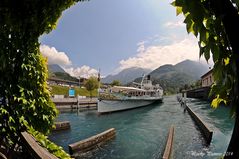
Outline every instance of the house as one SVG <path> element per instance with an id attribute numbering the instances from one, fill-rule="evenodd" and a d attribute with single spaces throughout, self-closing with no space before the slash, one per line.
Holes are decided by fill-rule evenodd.
<path id="1" fill-rule="evenodd" d="M 213 72 L 212 69 L 206 73 L 205 74 L 201 76 L 202 87 L 210 87 L 214 82 L 213 76 L 212 73 Z"/>
<path id="2" fill-rule="evenodd" d="M 201 76 L 201 83 L 202 83 L 200 88 L 193 89 L 184 91 L 183 93 L 183 97 L 184 97 L 185 93 L 187 98 L 196 98 L 208 100 L 211 100 L 211 97 L 209 97 L 209 94 L 211 86 L 214 82 L 213 76 L 212 73 L 213 72 L 212 69 L 206 73 L 205 74 Z"/>

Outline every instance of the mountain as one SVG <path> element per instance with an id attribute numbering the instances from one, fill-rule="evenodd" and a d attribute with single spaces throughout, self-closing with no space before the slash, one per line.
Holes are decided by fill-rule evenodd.
<path id="1" fill-rule="evenodd" d="M 56 72 L 54 73 L 49 77 L 52 78 L 56 78 L 65 80 L 78 82 L 79 80 L 75 77 L 73 77 L 67 73 L 60 72 Z"/>
<path id="2" fill-rule="evenodd" d="M 163 88 L 166 94 L 172 94 L 177 92 L 181 88 L 185 86 L 186 85 L 190 85 L 199 80 L 201 76 L 205 73 L 209 71 L 209 68 L 205 65 L 198 62 L 189 60 L 185 60 L 175 65 L 169 65 L 169 64 L 161 66 L 158 68 L 149 73 L 150 76 L 154 84 L 160 84 Z M 136 80 L 135 78 L 135 82 L 140 82 L 142 78 L 137 78 Z"/>
<path id="3" fill-rule="evenodd" d="M 76 78 L 71 76 L 67 73 L 64 71 L 65 70 L 58 65 L 56 64 L 50 64 L 52 65 L 48 65 L 48 70 L 49 78 L 56 78 L 66 80 L 78 82 L 79 80 Z"/>
<path id="4" fill-rule="evenodd" d="M 156 69 L 151 72 L 150 73 L 151 76 L 157 79 L 158 78 L 162 78 L 160 77 L 166 78 L 163 76 L 170 76 L 170 74 L 180 73 L 184 73 L 191 77 L 193 80 L 197 80 L 201 78 L 200 77 L 208 71 L 209 71 L 208 67 L 205 65 L 198 62 L 189 60 L 185 60 L 175 65 L 169 65 L 169 64 L 161 66 L 160 67 Z"/>
<path id="5" fill-rule="evenodd" d="M 122 83 L 120 84 L 124 84 L 124 85 L 128 83 L 133 81 L 135 78 L 140 77 L 144 74 L 148 74 L 151 70 L 137 67 L 131 67 L 133 68 L 128 68 L 123 70 L 117 74 L 115 75 L 109 75 L 102 79 L 101 81 L 104 83 L 112 83 L 113 80 L 118 80 Z"/>
<path id="6" fill-rule="evenodd" d="M 58 72 L 66 73 L 63 68 L 62 69 L 59 65 L 55 64 L 52 64 L 48 65 L 48 71 L 53 72 L 51 73 Z"/>
<path id="7" fill-rule="evenodd" d="M 195 79 L 200 79 L 200 77 L 204 74 L 209 71 L 209 67 L 201 63 L 194 61 L 188 60 L 184 60 L 186 61 L 183 61 L 175 65 L 175 67 L 178 71 L 183 72 L 184 72 L 190 75 Z"/>
<path id="8" fill-rule="evenodd" d="M 161 66 L 158 68 L 149 73 L 149 75 L 155 79 L 159 79 L 163 76 L 170 76 L 170 74 L 172 74 L 176 72 L 177 72 L 177 71 L 173 65 L 167 64 L 162 66 Z"/>

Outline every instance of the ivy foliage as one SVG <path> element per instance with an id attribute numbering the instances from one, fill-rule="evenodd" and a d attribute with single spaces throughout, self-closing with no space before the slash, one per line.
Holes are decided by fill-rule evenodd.
<path id="1" fill-rule="evenodd" d="M 57 114 L 57 111 L 54 105 L 50 99 L 50 96 L 46 82 L 47 78 L 47 74 L 46 59 L 42 57 L 39 48 L 40 43 L 38 41 L 39 36 L 45 33 L 49 33 L 51 30 L 56 28 L 57 21 L 61 15 L 63 11 L 73 5 L 77 0 L 35 0 L 31 1 L 27 0 L 1 0 L 0 5 L 0 119 L 0 142 L 7 150 L 9 152 L 13 151 L 17 145 L 21 145 L 19 138 L 20 132 L 25 131 L 30 127 L 42 134 L 47 135 L 52 127 L 53 121 Z"/>
<path id="2" fill-rule="evenodd" d="M 225 31 L 225 26 L 223 22 L 224 15 L 223 14 L 223 10 L 221 10 L 222 13 L 215 12 L 215 8 L 222 4 L 216 2 L 215 0 L 176 0 L 171 4 L 176 7 L 176 15 L 183 14 L 185 18 L 184 22 L 186 25 L 187 32 L 195 35 L 198 39 L 198 45 L 200 49 L 199 56 L 204 56 L 207 61 L 211 58 L 214 60 L 213 76 L 216 82 L 213 85 L 210 94 L 215 96 L 215 98 L 212 102 L 212 107 L 217 108 L 220 103 L 223 102 L 226 104 L 232 104 L 232 112 L 235 112 L 236 103 L 234 102 L 237 90 L 237 80 L 236 60 L 237 58 L 232 49 L 232 45 L 229 40 L 226 32 Z M 233 1 L 233 5 L 239 7 L 239 4 L 237 0 Z"/>
<path id="3" fill-rule="evenodd" d="M 54 143 L 49 140 L 48 137 L 41 133 L 37 131 L 32 128 L 30 128 L 29 127 L 28 132 L 33 135 L 34 138 L 38 141 L 41 146 L 47 148 L 48 151 L 54 155 L 59 158 L 66 159 L 71 159 L 70 155 L 65 152 L 62 147 L 58 146 Z"/>

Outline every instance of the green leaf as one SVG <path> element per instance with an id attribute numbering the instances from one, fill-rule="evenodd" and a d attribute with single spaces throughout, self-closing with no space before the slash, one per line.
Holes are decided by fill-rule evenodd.
<path id="1" fill-rule="evenodd" d="M 209 33 L 210 32 L 206 31 L 205 36 L 206 39 L 204 40 L 208 41 L 209 37 Z"/>
<path id="2" fill-rule="evenodd" d="M 24 116 L 22 116 L 19 118 L 19 122 L 23 124 L 23 125 L 27 127 L 28 126 L 28 122 L 25 120 Z"/>
<path id="3" fill-rule="evenodd" d="M 224 62 L 225 66 L 229 64 L 230 60 L 230 58 L 228 57 L 224 59 Z"/>
<path id="4" fill-rule="evenodd" d="M 27 100 L 23 98 L 22 97 L 22 102 L 23 104 L 27 104 Z"/>
<path id="5" fill-rule="evenodd" d="M 193 32 L 195 31 L 193 29 L 194 23 L 191 19 L 190 21 L 188 21 L 186 26 L 187 30 L 188 33 Z"/>
<path id="6" fill-rule="evenodd" d="M 188 0 L 187 3 L 188 9 L 189 7 L 189 11 L 192 15 L 192 18 L 195 23 L 199 24 L 203 22 L 204 16 L 204 11 L 203 7 L 201 3 L 197 1 Z"/>
<path id="7" fill-rule="evenodd" d="M 9 123 L 15 123 L 15 121 L 11 115 L 9 118 Z"/>
<path id="8" fill-rule="evenodd" d="M 237 8 L 239 8 L 239 0 L 231 0 L 234 1 L 232 2 L 236 4 Z"/>
<path id="9" fill-rule="evenodd" d="M 197 38 L 198 34 L 198 26 L 194 24 L 196 23 L 193 23 L 193 24 L 193 33 Z"/>
<path id="10" fill-rule="evenodd" d="M 177 16 L 182 13 L 182 7 L 176 7 L 176 14 Z"/>
<path id="11" fill-rule="evenodd" d="M 170 3 L 172 6 L 176 7 L 175 1 L 172 1 L 174 2 Z"/>
<path id="12" fill-rule="evenodd" d="M 202 42 L 206 44 L 205 45 L 207 44 L 206 39 L 206 29 L 203 27 L 201 27 L 200 30 L 200 36 L 199 40 L 202 44 Z"/>
<path id="13" fill-rule="evenodd" d="M 211 105 L 213 108 L 217 108 L 218 107 L 221 102 L 222 104 L 222 102 L 226 104 L 227 103 L 226 100 L 223 99 L 218 96 L 220 95 L 217 95 L 216 98 L 215 97 L 211 103 Z"/>
<path id="14" fill-rule="evenodd" d="M 211 46 L 211 50 L 213 57 L 213 61 L 216 62 L 219 58 L 219 47 L 214 43 L 212 43 Z"/>
<path id="15" fill-rule="evenodd" d="M 11 131 L 16 131 L 16 128 L 15 127 L 10 125 L 9 127 Z"/>
<path id="16" fill-rule="evenodd" d="M 5 115 L 3 114 L 8 114 L 8 111 L 6 109 L 2 108 L 0 108 L 1 112 L 1 114 L 2 114 Z"/>
<path id="17" fill-rule="evenodd" d="M 184 4 L 184 0 L 175 0 L 175 6 L 183 6 Z"/>
<path id="18" fill-rule="evenodd" d="M 207 62 L 210 58 L 210 50 L 209 46 L 206 46 L 204 50 L 204 56 Z"/>

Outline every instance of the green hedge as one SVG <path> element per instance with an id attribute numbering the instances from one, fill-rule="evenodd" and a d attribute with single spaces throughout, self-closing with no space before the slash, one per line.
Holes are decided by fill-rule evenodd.
<path id="1" fill-rule="evenodd" d="M 50 90 L 52 95 L 63 95 L 68 96 L 69 87 L 56 85 L 51 85 L 50 88 L 51 88 Z M 76 96 L 77 94 L 81 96 L 90 96 L 89 90 L 88 92 L 85 88 L 75 87 L 74 88 Z M 97 90 L 94 90 L 92 93 L 93 96 L 97 96 Z"/>

